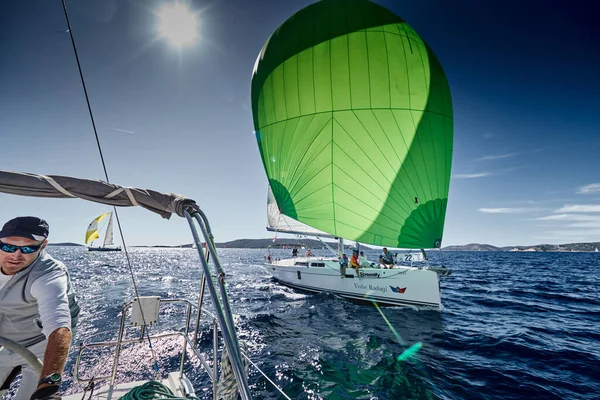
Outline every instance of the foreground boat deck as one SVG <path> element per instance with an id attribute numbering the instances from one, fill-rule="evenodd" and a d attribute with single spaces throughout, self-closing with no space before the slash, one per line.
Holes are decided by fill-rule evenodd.
<path id="1" fill-rule="evenodd" d="M 99 400 L 105 400 L 118 399 L 123 396 L 135 387 L 140 386 L 148 382 L 147 380 L 129 382 L 116 385 L 113 389 L 111 394 L 110 385 L 105 385 L 98 388 L 94 388 L 92 399 Z M 184 389 L 184 383 L 179 378 L 179 372 L 171 372 L 166 379 L 161 380 L 160 383 L 169 388 L 173 393 L 175 397 L 185 398 L 186 397 L 195 396 L 192 386 L 186 387 Z M 83 391 L 66 396 L 62 396 L 63 400 L 82 400 Z M 86 399 L 89 394 L 89 390 L 85 395 Z M 185 376 L 184 377 L 184 381 L 189 382 Z"/>

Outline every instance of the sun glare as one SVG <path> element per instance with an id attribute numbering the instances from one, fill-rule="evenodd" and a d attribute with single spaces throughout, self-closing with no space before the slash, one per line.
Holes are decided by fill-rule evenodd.
<path id="1" fill-rule="evenodd" d="M 198 39 L 197 24 L 197 15 L 190 12 L 186 6 L 178 3 L 163 7 L 158 13 L 160 20 L 160 24 L 159 28 L 161 36 L 166 38 L 175 46 L 180 47 L 193 44 Z"/>

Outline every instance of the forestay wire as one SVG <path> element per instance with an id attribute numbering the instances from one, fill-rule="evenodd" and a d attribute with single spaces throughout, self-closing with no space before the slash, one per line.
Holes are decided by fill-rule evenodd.
<path id="1" fill-rule="evenodd" d="M 86 86 L 79 59 L 65 2 L 65 0 L 62 0 L 62 4 L 67 25 L 69 34 L 77 64 L 78 70 L 82 85 L 87 106 L 93 129 L 106 181 L 106 182 L 110 183 L 110 182 L 97 130 L 90 103 Z M 142 306 L 141 305 L 140 297 L 133 271 L 131 261 L 125 241 L 116 206 L 113 206 L 113 208 L 116 219 L 120 237 L 122 241 L 123 247 L 135 294 L 140 310 L 143 322 L 146 327 L 146 333 L 150 350 L 154 361 L 154 367 L 155 375 L 158 376 L 158 364 L 156 356 L 151 344 L 149 332 L 149 327 L 147 326 Z"/>
<path id="2" fill-rule="evenodd" d="M 310 250 L 310 246 L 305 242 L 304 243 L 303 239 L 307 239 L 308 241 L 307 235 L 300 235 L 299 233 L 295 232 L 292 234 L 295 234 L 294 235 L 300 244 L 301 245 L 305 247 L 309 250 Z M 285 217 L 284 218 L 285 214 L 282 213 L 280 209 L 279 210 L 280 215 L 279 213 L 280 220 L 284 220 L 283 221 L 287 226 L 289 230 L 290 231 L 294 231 Z M 314 236 L 323 244 L 335 255 L 336 253 L 331 247 L 318 236 Z"/>

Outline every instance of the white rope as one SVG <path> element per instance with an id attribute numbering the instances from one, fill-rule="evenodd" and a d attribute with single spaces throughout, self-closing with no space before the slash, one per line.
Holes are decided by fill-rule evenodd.
<path id="1" fill-rule="evenodd" d="M 72 197 L 77 197 L 69 192 L 61 186 L 53 179 L 49 177 L 44 175 L 39 175 L 42 177 L 52 186 L 57 190 L 67 196 Z"/>

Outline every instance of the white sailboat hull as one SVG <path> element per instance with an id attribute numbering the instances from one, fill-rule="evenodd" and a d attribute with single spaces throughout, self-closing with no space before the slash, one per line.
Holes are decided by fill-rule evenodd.
<path id="1" fill-rule="evenodd" d="M 88 251 L 100 251 L 104 252 L 111 251 L 120 251 L 122 250 L 121 247 L 88 247 Z"/>
<path id="2" fill-rule="evenodd" d="M 343 278 L 340 272 L 338 259 L 309 257 L 307 258 L 296 258 L 279 260 L 266 264 L 267 271 L 278 281 L 287 286 L 316 293 L 329 292 L 348 299 L 384 305 L 401 306 L 424 306 L 439 309 L 441 305 L 441 299 L 438 273 L 433 270 L 424 268 L 397 266 L 392 269 L 368 268 L 360 268 L 357 274 L 353 268 L 348 267 Z"/>

